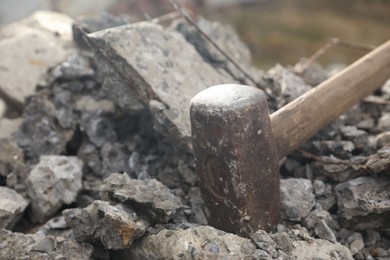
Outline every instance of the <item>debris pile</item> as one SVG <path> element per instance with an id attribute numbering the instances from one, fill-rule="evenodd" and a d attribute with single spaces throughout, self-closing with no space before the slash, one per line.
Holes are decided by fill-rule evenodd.
<path id="1" fill-rule="evenodd" d="M 207 226 L 206 213 L 195 174 L 190 136 L 189 101 L 198 92 L 210 86 L 223 83 L 252 84 L 249 80 L 192 27 L 183 20 L 177 20 L 167 27 L 151 22 L 138 22 L 123 25 L 115 19 L 103 20 L 98 18 L 76 22 L 63 15 L 50 12 L 38 12 L 26 20 L 1 28 L 0 91 L 0 125 L 0 237 L 0 258 L 71 259 L 163 259 L 226 257 L 264 259 L 384 259 L 390 256 L 390 124 L 390 80 L 378 91 L 325 128 L 297 151 L 281 161 L 281 191 L 282 221 L 270 234 L 260 229 L 248 239 Z M 249 51 L 230 27 L 201 18 L 197 25 L 234 58 L 268 94 L 270 111 L 275 111 L 325 79 L 329 74 L 317 64 L 313 64 L 301 75 L 292 68 L 277 65 L 266 73 L 251 67 Z"/>

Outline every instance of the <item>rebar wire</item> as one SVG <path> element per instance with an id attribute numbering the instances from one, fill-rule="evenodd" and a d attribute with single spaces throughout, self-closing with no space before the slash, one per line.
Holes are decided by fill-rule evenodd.
<path id="1" fill-rule="evenodd" d="M 179 12 L 188 23 L 189 23 L 208 41 L 235 67 L 242 73 L 244 74 L 246 78 L 252 82 L 255 86 L 264 91 L 265 94 L 271 99 L 273 99 L 273 96 L 269 93 L 261 86 L 243 69 L 220 47 L 199 27 L 196 23 L 187 13 L 183 11 L 182 7 L 175 1 L 177 0 L 169 0 L 174 9 Z"/>
<path id="2" fill-rule="evenodd" d="M 301 65 L 296 66 L 295 71 L 296 73 L 300 74 L 304 72 L 310 65 L 320 57 L 327 51 L 333 47 L 338 46 L 350 48 L 368 52 L 371 51 L 376 48 L 376 46 L 370 45 L 359 44 L 346 41 L 333 37 L 335 38 L 329 38 L 326 43 Z"/>

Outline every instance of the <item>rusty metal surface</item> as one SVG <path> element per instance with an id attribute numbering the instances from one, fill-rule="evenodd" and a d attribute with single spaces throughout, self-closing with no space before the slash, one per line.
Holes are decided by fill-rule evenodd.
<path id="1" fill-rule="evenodd" d="M 193 146 L 195 156 L 196 170 L 204 200 L 208 209 L 208 220 L 210 225 L 225 231 L 247 236 L 259 229 L 269 230 L 279 222 L 279 176 L 277 151 L 273 137 L 266 98 L 260 90 L 252 87 L 236 85 L 218 85 L 203 91 L 193 98 L 191 102 L 191 115 Z"/>

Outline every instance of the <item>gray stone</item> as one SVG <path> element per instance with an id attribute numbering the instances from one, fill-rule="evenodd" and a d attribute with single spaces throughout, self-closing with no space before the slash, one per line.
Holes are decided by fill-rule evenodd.
<path id="1" fill-rule="evenodd" d="M 313 182 L 313 186 L 314 192 L 316 196 L 317 197 L 325 195 L 326 187 L 325 183 L 321 180 L 314 180 Z"/>
<path id="2" fill-rule="evenodd" d="M 307 84 L 311 86 L 316 86 L 327 79 L 328 77 L 326 70 L 317 62 L 311 62 L 310 64 L 302 73 L 298 74 L 305 82 Z M 302 66 L 303 66 L 308 62 L 308 58 L 302 58 L 294 67 L 295 71 L 301 71 Z"/>
<path id="3" fill-rule="evenodd" d="M 6 228 L 10 229 L 19 221 L 22 216 L 24 211 L 29 204 L 27 200 L 26 200 L 20 195 L 13 190 L 6 187 L 0 187 L 0 229 Z"/>
<path id="4" fill-rule="evenodd" d="M 390 113 L 383 113 L 381 117 L 379 118 L 378 125 L 378 130 L 383 132 L 386 131 L 390 131 Z"/>
<path id="5" fill-rule="evenodd" d="M 313 187 L 311 181 L 306 179 L 290 178 L 292 179 L 285 179 L 280 181 L 281 189 L 281 215 L 283 219 L 294 221 L 299 221 L 303 218 L 307 216 L 315 205 L 315 197 L 313 193 Z"/>
<path id="6" fill-rule="evenodd" d="M 120 174 L 114 173 L 104 180 L 100 190 L 101 194 L 101 198 L 123 203 L 127 205 L 131 205 L 139 215 L 145 217 L 153 222 L 167 223 L 173 216 L 182 206 L 180 198 L 175 196 L 168 188 L 158 181 L 154 179 L 139 180 L 131 179 L 125 174 Z"/>
<path id="7" fill-rule="evenodd" d="M 390 100 L 390 80 L 387 80 L 384 85 L 383 85 L 381 89 L 383 93 L 383 97 L 386 99 Z"/>
<path id="8" fill-rule="evenodd" d="M 335 161 L 335 163 L 324 163 L 316 161 L 316 162 L 311 163 L 311 165 L 314 171 L 315 172 L 324 176 L 328 177 L 334 181 L 339 182 L 343 182 L 351 178 L 356 177 L 362 175 L 362 173 L 361 169 L 356 167 L 351 163 L 339 163 L 337 162 L 337 158 L 333 158 Z"/>
<path id="9" fill-rule="evenodd" d="M 42 222 L 47 218 L 54 215 L 63 205 L 70 204 L 76 201 L 76 197 L 82 186 L 82 169 L 83 165 L 82 161 L 75 157 L 59 156 L 51 155 L 53 156 L 41 156 L 39 162 L 32 170 L 26 181 L 27 181 L 27 189 L 29 197 L 31 200 L 31 213 L 33 221 Z"/>
<path id="10" fill-rule="evenodd" d="M 80 243 L 73 240 L 68 240 L 63 238 L 50 236 L 43 237 L 38 235 L 15 233 L 5 230 L 0 230 L 0 259 L 34 259 L 38 260 L 51 259 L 88 260 L 92 257 L 93 248 L 91 245 L 84 243 Z"/>
<path id="11" fill-rule="evenodd" d="M 309 229 L 313 229 L 317 224 L 319 221 L 323 220 L 329 225 L 332 227 L 335 227 L 335 223 L 334 225 L 333 220 L 329 212 L 324 210 L 316 209 L 311 212 L 310 213 L 307 217 L 303 219 L 302 224 Z"/>
<path id="12" fill-rule="evenodd" d="M 189 201 L 191 205 L 191 214 L 190 218 L 191 222 L 199 224 L 207 225 L 208 223 L 205 212 L 205 210 L 203 198 L 201 193 L 199 187 L 194 187 L 189 190 L 188 194 L 189 198 Z"/>
<path id="13" fill-rule="evenodd" d="M 84 130 L 89 139 L 94 145 L 98 147 L 102 147 L 106 142 L 114 142 L 118 139 L 114 128 L 114 123 L 109 116 L 101 111 L 97 111 L 90 113 L 85 113 L 82 118 L 81 123 L 81 129 Z"/>
<path id="14" fill-rule="evenodd" d="M 79 79 L 83 77 L 94 77 L 94 71 L 91 67 L 87 58 L 77 53 L 73 53 L 67 56 L 66 60 L 58 65 L 52 69 L 47 77 L 52 79 L 46 79 L 46 81 L 52 82 L 56 79 L 69 80 L 75 79 Z"/>
<path id="15" fill-rule="evenodd" d="M 57 237 L 61 236 L 62 237 L 69 239 L 74 239 L 74 234 L 72 230 L 68 227 L 63 216 L 59 216 L 55 217 L 46 222 L 45 224 L 38 227 L 38 229 L 34 230 L 34 234 L 36 234 L 42 236 L 47 236 L 49 235 Z"/>
<path id="16" fill-rule="evenodd" d="M 157 233 L 145 237 L 138 243 L 128 250 L 128 259 L 246 259 L 250 258 L 258 251 L 249 239 L 244 238 L 215 229 L 209 226 L 199 226 L 191 225 L 184 228 L 163 229 Z"/>
<path id="17" fill-rule="evenodd" d="M 116 142 L 106 142 L 101 148 L 102 168 L 102 173 L 104 177 L 114 172 L 128 172 L 129 170 L 128 164 L 128 160 L 130 156 L 129 152 L 126 150 L 123 144 Z"/>
<path id="18" fill-rule="evenodd" d="M 365 241 L 365 245 L 369 247 L 373 246 L 381 239 L 381 235 L 376 231 L 372 229 L 370 229 L 366 231 Z"/>
<path id="19" fill-rule="evenodd" d="M 305 83 L 302 79 L 286 68 L 278 64 L 272 68 L 267 72 L 265 77 L 272 81 L 273 89 L 272 87 L 273 95 L 277 97 L 277 108 L 280 108 L 286 104 L 290 102 L 304 93 L 311 89 L 311 87 Z"/>
<path id="20" fill-rule="evenodd" d="M 14 133 L 13 137 L 24 151 L 26 157 L 32 159 L 32 163 L 38 161 L 39 156 L 45 154 L 61 154 L 65 153 L 67 143 L 73 137 L 74 130 L 62 128 L 58 121 L 55 117 L 56 111 L 54 104 L 47 99 L 47 95 L 38 95 L 30 98 L 24 110 L 24 120 L 17 132 Z"/>
<path id="21" fill-rule="evenodd" d="M 24 196 L 26 192 L 26 187 L 25 180 L 29 172 L 29 168 L 24 162 L 24 158 L 23 151 L 18 147 L 16 143 L 7 138 L 3 138 L 5 139 L 0 139 L 0 177 L 6 178 L 5 179 L 7 186 L 13 189 Z"/>
<path id="22" fill-rule="evenodd" d="M 375 139 L 375 146 L 378 150 L 379 149 L 390 145 L 390 131 L 386 131 L 386 132 L 381 133 L 376 136 Z"/>
<path id="23" fill-rule="evenodd" d="M 272 239 L 277 243 L 276 248 L 281 250 L 288 255 L 290 255 L 290 254 L 293 249 L 293 243 L 292 245 L 293 240 L 292 240 L 287 232 L 279 232 L 275 234 L 273 234 L 271 235 Z"/>
<path id="24" fill-rule="evenodd" d="M 320 204 L 322 209 L 326 211 L 328 211 L 333 207 L 336 205 L 336 195 L 332 194 L 331 195 L 327 195 L 327 196 L 323 198 L 319 198 L 317 199 L 317 203 Z"/>
<path id="25" fill-rule="evenodd" d="M 335 188 L 339 213 L 343 224 L 348 227 L 358 230 L 364 230 L 372 228 L 380 228 L 389 227 L 390 222 L 388 221 L 390 217 L 390 202 L 388 194 L 390 187 L 390 178 L 385 176 L 380 178 L 360 177 L 337 185 Z"/>
<path id="26" fill-rule="evenodd" d="M 354 142 L 348 141 L 344 141 L 336 140 L 338 141 L 329 140 L 327 141 L 313 141 L 312 143 L 316 149 L 319 153 L 324 155 L 328 154 L 332 154 L 338 157 L 343 158 L 347 158 L 351 156 L 351 152 L 355 150 L 355 146 Z"/>
<path id="27" fill-rule="evenodd" d="M 336 237 L 333 231 L 332 230 L 324 220 L 319 220 L 315 226 L 314 228 L 314 232 L 318 237 L 329 241 L 334 243 L 335 241 L 336 243 Z"/>
<path id="28" fill-rule="evenodd" d="M 277 245 L 275 241 L 263 230 L 258 230 L 253 234 L 251 235 L 251 239 L 255 242 L 258 247 L 259 248 L 263 250 L 270 256 L 273 258 L 276 258 L 277 256 L 277 252 L 276 247 Z"/>
<path id="29" fill-rule="evenodd" d="M 135 101 L 141 102 L 146 107 L 150 107 L 155 120 L 156 128 L 168 139 L 177 143 L 181 143 L 188 147 L 191 147 L 189 111 L 190 100 L 195 94 L 208 87 L 223 83 L 235 83 L 233 79 L 227 75 L 216 71 L 212 66 L 205 62 L 193 46 L 188 43 L 181 34 L 167 28 L 148 22 L 143 22 L 109 29 L 90 34 L 88 40 L 95 51 L 103 55 L 99 63 L 110 61 L 111 75 L 116 74 L 116 78 L 112 77 L 104 80 L 114 80 L 113 88 L 109 89 L 114 95 L 119 105 L 130 110 Z M 116 82 L 122 82 L 119 86 Z"/>
<path id="30" fill-rule="evenodd" d="M 70 45 L 72 19 L 64 15 L 51 12 L 40 11 L 22 21 L 1 28 L 0 33 L 0 46 L 1 50 L 0 57 L 0 73 L 1 91 L 7 95 L 13 101 L 21 107 L 24 103 L 25 98 L 35 93 L 35 88 L 49 69 L 55 66 L 64 60 L 71 49 L 65 47 L 66 44 Z"/>
<path id="31" fill-rule="evenodd" d="M 360 130 L 355 126 L 343 126 L 345 127 L 341 127 L 340 130 L 341 134 L 344 139 L 349 141 L 353 141 L 354 145 L 356 148 L 357 149 L 363 149 L 367 147 L 368 141 L 368 135 L 366 131 Z"/>
<path id="32" fill-rule="evenodd" d="M 132 244 L 134 240 L 144 235 L 147 224 L 145 221 L 139 219 L 135 212 L 122 204 L 112 205 L 109 202 L 97 200 L 85 208 L 79 208 L 64 210 L 63 213 L 66 223 L 72 228 L 77 239 L 83 241 L 95 242 L 100 241 L 105 249 L 111 249 L 115 250 L 127 248 Z"/>
<path id="33" fill-rule="evenodd" d="M 356 254 L 364 248 L 364 243 L 362 235 L 359 233 L 355 233 L 348 237 L 348 238 L 347 242 L 349 243 L 349 247 L 352 255 L 354 255 Z"/>

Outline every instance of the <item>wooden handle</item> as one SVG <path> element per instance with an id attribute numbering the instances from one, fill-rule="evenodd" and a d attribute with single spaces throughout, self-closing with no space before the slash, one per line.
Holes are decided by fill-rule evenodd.
<path id="1" fill-rule="evenodd" d="M 351 65 L 340 72 L 304 94 L 271 115 L 271 123 L 275 140 L 276 140 L 279 157 L 280 159 L 297 148 L 320 130 L 347 110 L 367 96 L 373 93 L 373 91 L 381 86 L 386 80 L 390 78 L 390 40 L 389 40 Z"/>

